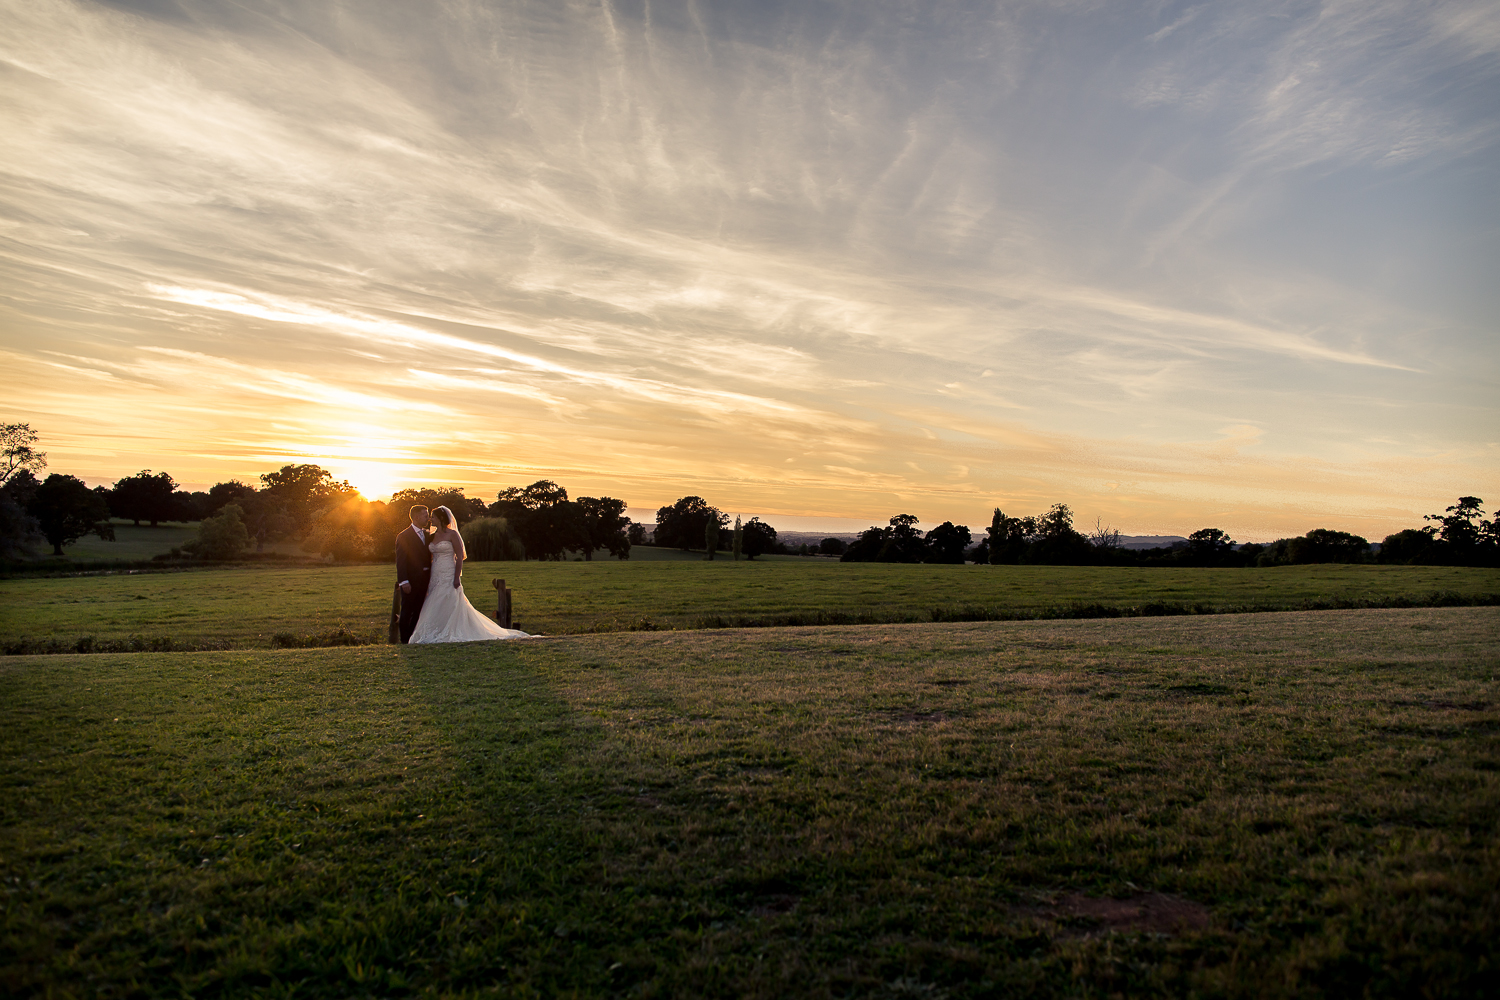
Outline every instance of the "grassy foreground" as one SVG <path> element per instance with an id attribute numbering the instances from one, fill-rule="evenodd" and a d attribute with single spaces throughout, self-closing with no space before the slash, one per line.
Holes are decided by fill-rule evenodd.
<path id="1" fill-rule="evenodd" d="M 1101 621 L 944 624 L 610 635 L 447 647 L 30 657 L 0 660 L 0 989 L 16 996 L 392 996 L 396 995 L 881 997 L 1078 996 L 1479 996 L 1495 982 L 1500 894 L 1500 608 L 1460 608 Z"/>
<path id="2" fill-rule="evenodd" d="M 1262 569 L 964 566 L 852 564 L 812 558 L 771 561 L 607 561 L 556 563 L 475 563 L 466 569 L 464 587 L 474 606 L 491 613 L 496 603 L 490 579 L 503 576 L 513 590 L 519 628 L 551 635 L 627 629 L 776 624 L 823 620 L 931 621 L 936 610 L 973 617 L 1054 616 L 1079 603 L 1130 608 L 1154 603 L 1203 605 L 1217 610 L 1297 608 L 1311 602 L 1382 602 L 1425 599 L 1440 591 L 1471 598 L 1500 595 L 1500 570 L 1451 567 L 1373 566 L 1299 566 Z M 385 641 L 394 579 L 390 565 L 294 567 L 0 580 L 0 645 L 57 642 L 73 647 L 82 636 L 103 644 L 141 637 L 150 645 L 214 649 L 274 646 L 277 635 L 296 640 L 334 635 L 353 641 Z"/>

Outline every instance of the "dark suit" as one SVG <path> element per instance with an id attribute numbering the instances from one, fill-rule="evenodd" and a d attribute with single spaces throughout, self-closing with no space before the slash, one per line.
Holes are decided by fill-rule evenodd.
<path id="1" fill-rule="evenodd" d="M 410 592 L 403 591 L 399 619 L 400 640 L 403 644 L 408 642 L 418 620 L 428 587 L 432 558 L 425 542 L 409 527 L 395 537 L 397 580 L 410 582 Z"/>

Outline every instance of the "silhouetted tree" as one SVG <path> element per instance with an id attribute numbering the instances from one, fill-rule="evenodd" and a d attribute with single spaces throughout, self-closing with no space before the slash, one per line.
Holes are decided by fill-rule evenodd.
<path id="1" fill-rule="evenodd" d="M 252 486 L 239 481 L 232 481 L 216 483 L 207 491 L 206 512 L 204 516 L 211 516 L 230 503 L 238 503 L 242 497 L 255 493 L 256 489 Z"/>
<path id="2" fill-rule="evenodd" d="M 743 553 L 743 526 L 740 516 L 736 515 L 732 536 L 732 542 L 731 547 L 734 560 L 739 562 Z"/>
<path id="3" fill-rule="evenodd" d="M 165 472 L 153 473 L 149 469 L 117 481 L 109 492 L 108 505 L 112 516 L 130 519 L 138 526 L 145 519 L 154 529 L 161 521 L 177 519 L 181 513 L 175 494 L 178 485 L 170 474 Z"/>
<path id="4" fill-rule="evenodd" d="M 42 540 L 39 521 L 27 511 L 40 484 L 29 468 L 14 468 L 0 489 L 0 558 L 10 559 L 31 555 L 34 546 Z"/>
<path id="5" fill-rule="evenodd" d="M 866 530 L 842 555 L 841 562 L 878 562 L 911 563 L 923 562 L 927 555 L 927 546 L 917 528 L 919 519 L 909 514 L 900 514 L 891 518 L 887 527 L 883 529 L 874 527 Z"/>
<path id="6" fill-rule="evenodd" d="M 841 556 L 848 548 L 848 543 L 841 539 L 834 537 L 829 537 L 822 540 L 819 545 L 819 552 L 825 555 L 837 555 Z"/>
<path id="7" fill-rule="evenodd" d="M 311 529 L 314 516 L 325 509 L 359 497 L 359 491 L 346 481 L 336 481 L 330 472 L 314 464 L 286 465 L 276 472 L 262 475 L 260 494 L 280 505 L 293 522 L 292 532 L 299 535 Z"/>
<path id="8" fill-rule="evenodd" d="M 53 474 L 36 487 L 27 510 L 38 521 L 41 533 L 53 547 L 53 555 L 64 556 L 63 547 L 88 534 L 93 534 L 104 540 L 114 540 L 114 529 L 109 523 L 110 510 L 102 496 L 89 488 L 81 479 L 69 475 Z"/>
<path id="9" fill-rule="evenodd" d="M 762 521 L 757 517 L 753 517 L 742 526 L 742 550 L 747 559 L 753 560 L 756 556 L 772 552 L 777 548 L 777 532 L 775 528 Z"/>
<path id="10" fill-rule="evenodd" d="M 1364 561 L 1369 545 L 1366 539 L 1349 533 L 1327 529 L 1314 529 L 1302 537 L 1291 539 L 1287 555 L 1289 562 L 1295 564 L 1326 563 L 1356 563 Z"/>
<path id="11" fill-rule="evenodd" d="M 1194 532 L 1189 537 L 1184 559 L 1192 565 L 1205 566 L 1219 566 L 1234 553 L 1234 543 L 1228 533 L 1218 528 L 1204 528 Z"/>
<path id="12" fill-rule="evenodd" d="M 625 515 L 626 501 L 608 497 L 581 497 L 576 501 L 584 543 L 582 550 L 586 559 L 591 561 L 594 550 L 606 549 L 617 558 L 623 560 L 629 559 L 632 544 L 626 530 L 631 521 Z"/>
<path id="13" fill-rule="evenodd" d="M 644 525 L 640 523 L 631 521 L 627 529 L 627 540 L 633 545 L 646 545 L 646 530 Z"/>
<path id="14" fill-rule="evenodd" d="M 542 480 L 525 487 L 512 487 L 500 492 L 488 511 L 491 515 L 505 518 L 521 539 L 528 559 L 561 560 L 567 550 L 582 551 L 589 543 L 577 506 L 569 501 L 566 489 L 551 481 Z"/>
<path id="15" fill-rule="evenodd" d="M 6 485 L 15 474 L 24 471 L 34 474 L 47 467 L 46 454 L 35 449 L 39 436 L 27 423 L 2 423 L 0 427 L 0 486 Z"/>
<path id="16" fill-rule="evenodd" d="M 704 541 L 706 526 L 710 520 L 721 527 L 728 524 L 728 516 L 710 505 L 701 497 L 689 496 L 681 498 L 672 505 L 659 508 L 657 512 L 657 525 L 655 533 L 655 545 L 663 547 L 677 547 L 686 552 Z"/>
<path id="17" fill-rule="evenodd" d="M 956 526 L 950 521 L 946 521 L 926 533 L 926 562 L 945 564 L 962 564 L 972 536 L 968 526 Z"/>
<path id="18" fill-rule="evenodd" d="M 1405 529 L 1384 538 L 1377 558 L 1381 563 L 1396 564 L 1414 564 L 1431 563 L 1440 559 L 1439 546 L 1435 539 L 1435 531 L 1430 527 L 1418 529 Z"/>

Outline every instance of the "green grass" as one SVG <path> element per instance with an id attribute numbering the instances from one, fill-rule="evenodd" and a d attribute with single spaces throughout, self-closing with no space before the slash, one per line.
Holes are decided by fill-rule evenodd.
<path id="1" fill-rule="evenodd" d="M 34 996 L 721 996 L 731 997 L 1480 996 L 1493 985 L 1500 926 L 1500 608 L 1459 608 L 1100 621 L 948 624 L 601 635 L 466 646 L 6 658 L 0 662 L 0 990 Z M 1130 918 L 1141 905 L 1186 922 Z"/>
<path id="2" fill-rule="evenodd" d="M 489 580 L 501 575 L 514 591 L 516 620 L 525 630 L 549 635 L 637 628 L 817 621 L 819 616 L 870 621 L 930 621 L 936 608 L 974 617 L 1057 615 L 1078 603 L 1134 608 L 1154 602 L 1219 608 L 1296 608 L 1310 602 L 1388 602 L 1450 592 L 1470 598 L 1500 595 L 1500 570 L 1445 567 L 1318 566 L 1245 569 L 860 565 L 796 558 L 749 562 L 688 560 L 473 564 L 466 569 L 465 588 L 474 606 L 491 613 L 496 602 Z M 187 572 L 0 580 L 0 643 L 73 642 L 86 635 L 103 644 L 139 637 L 194 648 L 270 647 L 276 634 L 298 636 L 348 635 L 368 641 L 385 641 L 394 571 L 390 566 L 243 567 Z"/>

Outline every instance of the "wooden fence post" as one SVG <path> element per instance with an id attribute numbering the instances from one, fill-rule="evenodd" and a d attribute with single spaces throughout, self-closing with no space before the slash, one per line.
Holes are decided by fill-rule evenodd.
<path id="1" fill-rule="evenodd" d="M 506 587 L 504 578 L 493 578 L 492 585 L 497 592 L 497 611 L 495 617 L 497 624 L 506 629 L 512 628 L 511 622 L 512 610 L 512 591 Z"/>
<path id="2" fill-rule="evenodd" d="M 400 644 L 399 617 L 402 593 L 398 582 L 394 586 L 392 607 L 388 632 L 388 640 L 390 644 Z"/>

